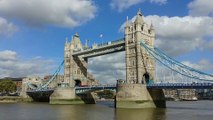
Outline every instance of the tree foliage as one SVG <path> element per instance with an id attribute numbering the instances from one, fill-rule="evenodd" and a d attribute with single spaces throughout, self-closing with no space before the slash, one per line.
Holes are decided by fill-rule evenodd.
<path id="1" fill-rule="evenodd" d="M 7 94 L 11 92 L 15 92 L 17 88 L 16 89 L 16 84 L 11 80 L 4 80 L 0 81 L 0 92 L 2 93 L 6 93 Z"/>

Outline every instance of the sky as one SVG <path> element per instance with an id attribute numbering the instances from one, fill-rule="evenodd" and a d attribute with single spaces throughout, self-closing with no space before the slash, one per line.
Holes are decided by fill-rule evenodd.
<path id="1" fill-rule="evenodd" d="M 61 1 L 57 0 L 0 0 L 0 78 L 7 77 L 43 76 L 54 72 L 63 59 L 64 53 L 64 46 L 66 38 L 70 41 L 72 36 L 76 33 L 78 33 L 83 44 L 89 39 L 89 44 L 105 42 L 115 40 L 124 37 L 123 27 L 127 16 L 132 21 L 138 10 L 141 9 L 145 21 L 149 24 L 153 23 L 156 33 L 155 46 L 163 50 L 165 53 L 183 63 L 192 67 L 211 74 L 213 73 L 213 4 L 212 0 L 65 0 Z M 115 82 L 118 78 L 125 79 L 124 51 L 120 53 L 112 54 L 89 59 L 88 69 L 97 79 L 106 84 Z M 102 33 L 102 38 L 99 37 Z"/>

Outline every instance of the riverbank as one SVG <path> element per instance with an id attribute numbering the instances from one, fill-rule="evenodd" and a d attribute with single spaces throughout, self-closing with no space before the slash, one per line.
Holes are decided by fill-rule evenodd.
<path id="1" fill-rule="evenodd" d="M 24 102 L 29 102 L 33 100 L 29 98 L 30 99 L 23 99 L 22 97 L 18 96 L 0 96 L 0 103 L 11 103 Z"/>

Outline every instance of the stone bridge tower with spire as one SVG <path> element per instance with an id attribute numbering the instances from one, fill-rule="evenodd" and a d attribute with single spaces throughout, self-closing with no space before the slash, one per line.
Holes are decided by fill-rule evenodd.
<path id="1" fill-rule="evenodd" d="M 128 17 L 127 19 L 124 30 L 125 30 L 125 48 L 126 70 L 126 81 L 123 83 L 118 83 L 117 85 L 116 106 L 118 108 L 146 108 L 165 107 L 165 102 L 164 95 L 162 90 L 148 90 L 146 86 L 148 84 L 155 81 L 155 62 L 153 57 L 146 52 L 145 48 L 141 47 L 141 42 L 144 42 L 147 46 L 152 47 L 154 47 L 155 33 L 154 29 L 152 24 L 148 25 L 143 19 L 142 13 L 140 9 L 139 10 L 135 18 L 134 22 L 132 22 L 128 21 Z"/>
<path id="2" fill-rule="evenodd" d="M 56 88 L 50 98 L 50 104 L 76 104 L 93 103 L 95 102 L 93 98 L 90 94 L 85 94 L 85 96 L 77 96 L 75 93 L 75 87 L 77 86 L 86 85 L 90 85 L 97 84 L 97 81 L 93 78 L 91 76 L 87 71 L 87 58 L 83 58 L 78 56 L 73 56 L 73 52 L 81 50 L 83 50 L 83 46 L 80 39 L 78 34 L 76 33 L 72 38 L 71 42 L 68 42 L 67 38 L 66 41 L 64 49 L 64 82 L 59 84 L 61 85 Z"/>
<path id="3" fill-rule="evenodd" d="M 148 54 L 145 49 L 142 48 L 140 44 L 141 42 L 145 42 L 148 46 L 153 47 L 154 43 L 155 33 L 152 25 L 149 26 L 149 25 L 144 22 L 141 11 L 139 10 L 136 17 L 134 22 L 133 23 L 129 23 L 128 19 L 126 22 L 125 31 L 125 37 L 126 61 L 126 82 L 129 83 L 136 83 L 147 84 L 152 81 L 149 80 L 154 80 L 155 76 L 155 70 L 154 59 L 150 56 Z"/>

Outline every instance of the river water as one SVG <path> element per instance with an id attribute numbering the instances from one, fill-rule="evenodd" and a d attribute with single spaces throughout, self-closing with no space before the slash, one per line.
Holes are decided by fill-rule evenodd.
<path id="1" fill-rule="evenodd" d="M 115 109 L 113 103 L 114 102 L 98 102 L 97 104 L 87 105 L 50 105 L 47 103 L 16 103 L 0 104 L 0 120 L 213 120 L 213 101 L 196 101 L 190 102 L 188 101 L 178 102 L 168 101 L 166 109 Z"/>

